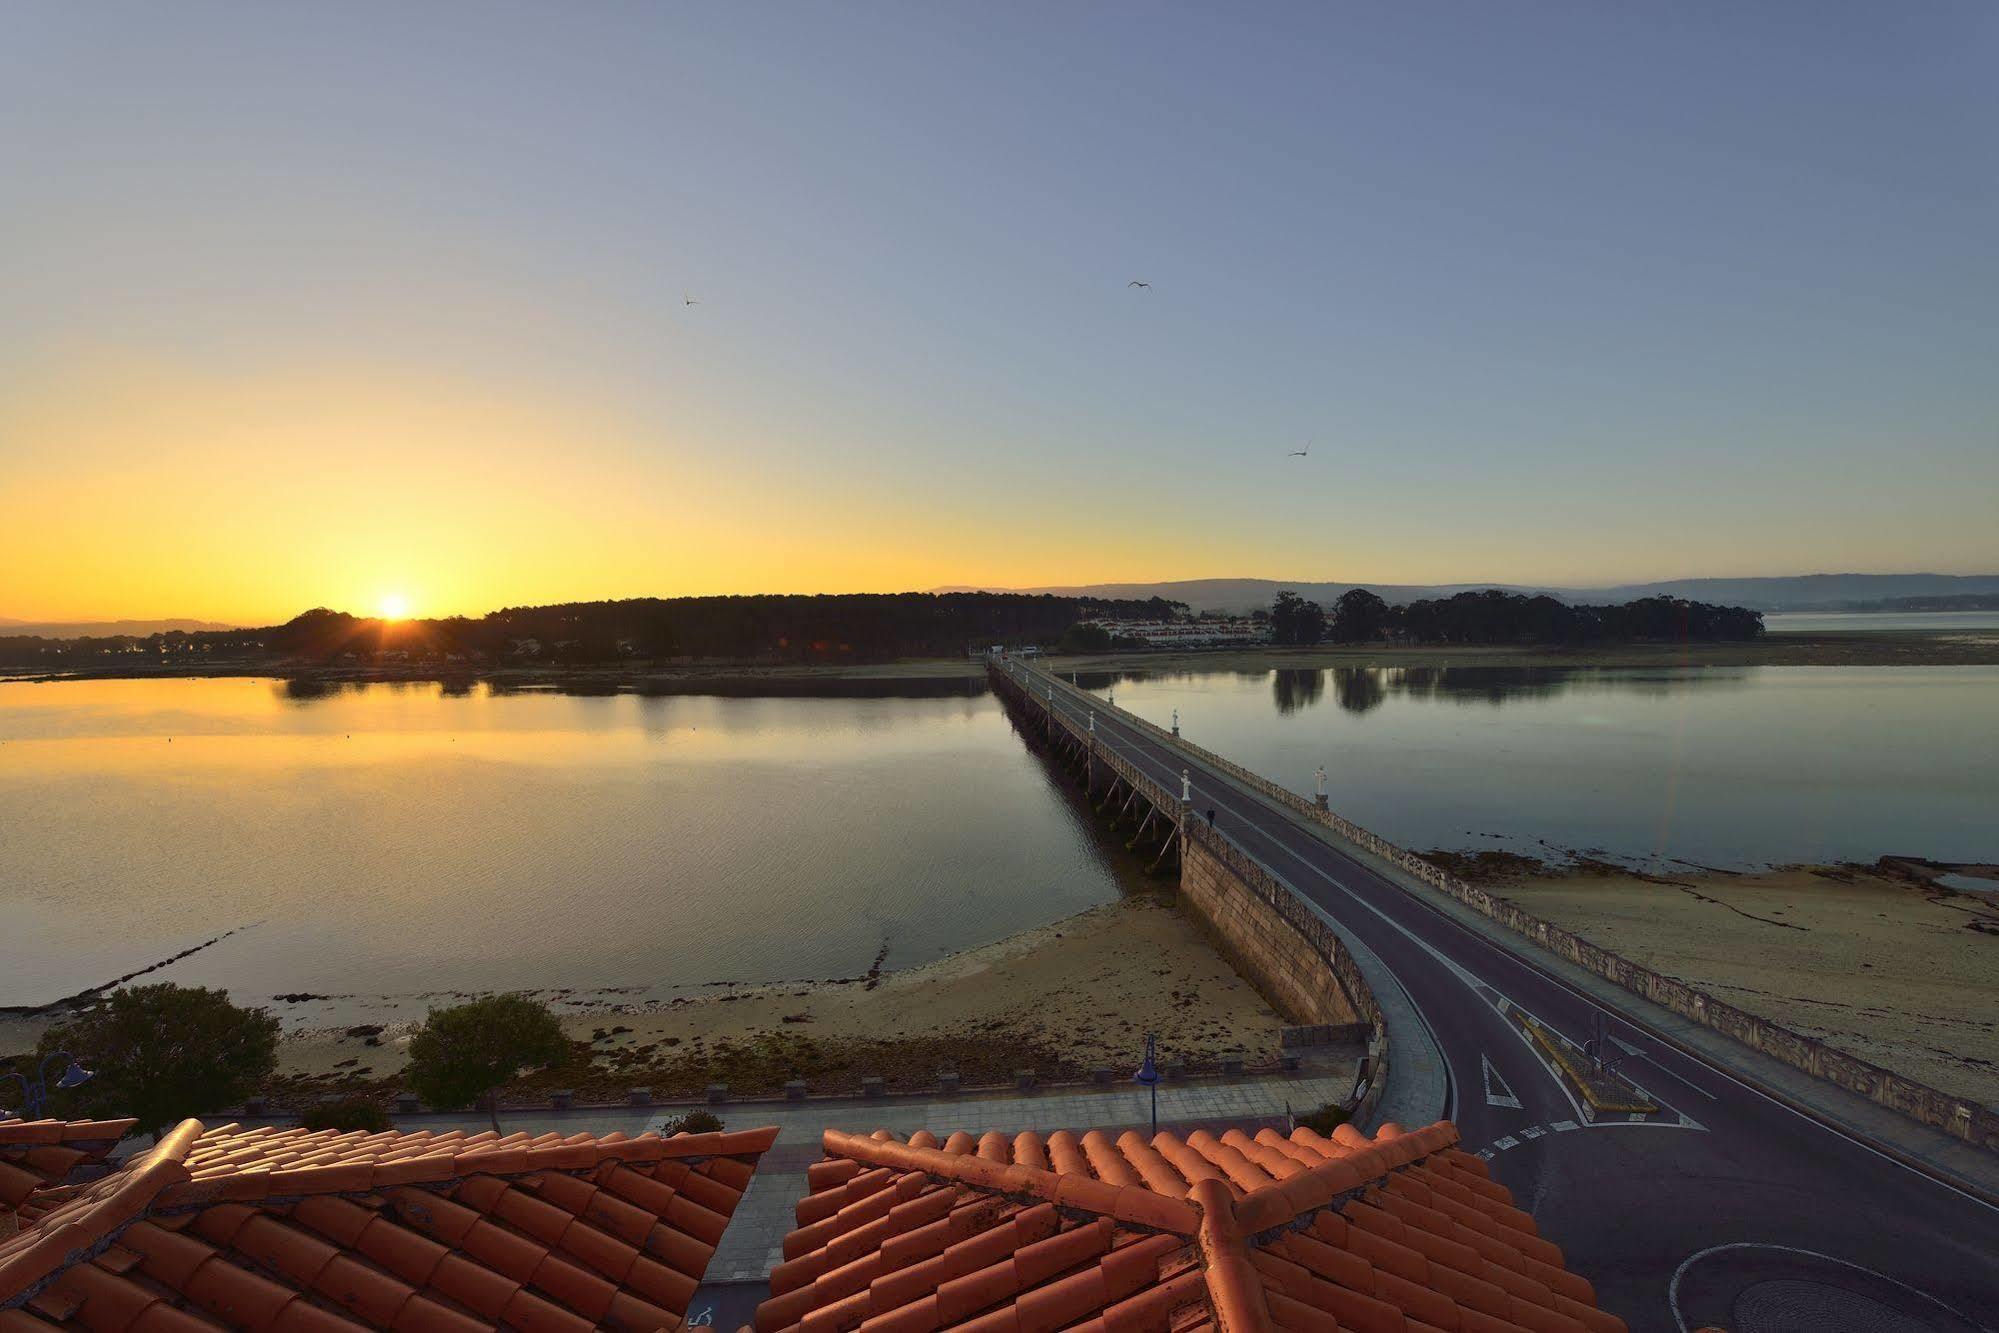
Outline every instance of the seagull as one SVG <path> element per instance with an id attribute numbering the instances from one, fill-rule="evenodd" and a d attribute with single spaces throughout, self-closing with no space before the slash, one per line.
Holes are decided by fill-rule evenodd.
<path id="1" fill-rule="evenodd" d="M 1128 282 L 1128 288 L 1132 288 L 1150 290 L 1151 286 L 1149 282 L 1135 281 Z"/>
<path id="2" fill-rule="evenodd" d="M 684 306 L 690 306 L 702 303 L 683 292 L 683 302 Z"/>
<path id="3" fill-rule="evenodd" d="M 1303 458 L 1309 456 L 1309 442 L 1305 449 L 1298 451 L 1292 451 L 1286 456 Z"/>

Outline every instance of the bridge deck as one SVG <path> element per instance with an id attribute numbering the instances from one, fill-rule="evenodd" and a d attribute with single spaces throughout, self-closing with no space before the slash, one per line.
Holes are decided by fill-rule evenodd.
<path id="1" fill-rule="evenodd" d="M 1881 1271 L 1986 1324 L 1999 1315 L 1999 1211 L 1774 1100 L 1705 1061 L 1674 1048 L 1491 933 L 1396 877 L 1392 868 L 1157 736 L 1104 702 L 1035 667 L 1007 663 L 1034 702 L 1081 724 L 1094 711 L 1096 743 L 1175 796 L 1189 775 L 1193 818 L 1214 810 L 1216 829 L 1284 882 L 1335 926 L 1373 985 L 1390 1029 L 1392 1071 L 1406 1058 L 1407 1081 L 1391 1084 L 1393 1119 L 1421 1123 L 1437 1110 L 1458 1122 L 1468 1149 L 1487 1149 L 1496 1175 L 1533 1208 L 1546 1234 L 1569 1251 L 1571 1266 L 1599 1284 L 1603 1306 L 1642 1329 L 1675 1330 L 1665 1279 L 1682 1259 L 1727 1242 L 1777 1247 L 1772 1254 L 1808 1251 Z M 1656 1115 L 1593 1121 L 1523 1030 L 1519 1013 L 1579 1044 L 1603 1014 L 1612 1042 L 1632 1053 L 1620 1068 L 1663 1109 Z"/>

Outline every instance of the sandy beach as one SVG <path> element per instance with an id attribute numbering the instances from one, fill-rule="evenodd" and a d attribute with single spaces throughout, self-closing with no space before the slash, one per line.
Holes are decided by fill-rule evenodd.
<path id="1" fill-rule="evenodd" d="M 1506 875 L 1483 880 L 1522 907 L 1649 967 L 1692 983 L 1729 1002 L 1945 1091 L 1999 1106 L 1999 905 L 1986 895 L 1958 893 L 1896 874 L 1855 867 L 1787 867 L 1760 874 L 1679 874 L 1654 877 L 1606 873 Z"/>
<path id="2" fill-rule="evenodd" d="M 642 1003 L 560 1008 L 565 1029 L 580 1046 L 576 1064 L 522 1081 L 509 1094 L 515 1100 L 542 1101 L 551 1087 L 575 1088 L 582 1099 L 618 1099 L 632 1086 L 650 1086 L 656 1098 L 699 1095 L 709 1082 L 727 1082 L 734 1095 L 778 1092 L 789 1078 L 803 1078 L 819 1093 L 858 1093 L 863 1076 L 880 1075 L 891 1089 L 933 1087 L 938 1069 L 955 1068 L 966 1086 L 1011 1083 L 1016 1069 L 1031 1068 L 1044 1081 L 1087 1078 L 1093 1066 L 1135 1066 L 1146 1030 L 1158 1033 L 1162 1056 L 1209 1068 L 1234 1049 L 1252 1065 L 1276 1063 L 1280 1017 L 1222 960 L 1188 916 L 1156 899 L 1137 896 L 917 968 L 842 981 L 717 989 Z M 398 1083 L 412 1023 L 293 1032 L 281 1043 L 277 1098 L 304 1101 L 333 1088 L 386 1093 Z"/>

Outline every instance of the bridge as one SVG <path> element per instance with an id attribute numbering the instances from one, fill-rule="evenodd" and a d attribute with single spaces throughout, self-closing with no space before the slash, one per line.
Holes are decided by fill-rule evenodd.
<path id="1" fill-rule="evenodd" d="M 1157 865 L 1178 860 L 1183 903 L 1205 916 L 1243 973 L 1294 1023 L 1358 1017 L 1371 1030 L 1371 1082 L 1357 1119 L 1417 1124 L 1447 1117 L 1568 1254 L 1570 1266 L 1596 1283 L 1602 1305 L 1640 1330 L 1869 1327 L 1962 1330 L 1999 1327 L 1999 1174 L 1989 1149 L 1826 1083 L 1799 1097 L 1798 1070 L 1574 964 L 1426 882 L 1441 873 L 1275 784 L 1024 661 L 994 657 L 989 680 L 1023 734 L 1077 768 L 1096 805 L 1137 829 L 1132 844 Z M 1561 1067 L 1586 1040 L 1619 1058 L 1618 1071 L 1642 1096 L 1629 1108 L 1593 1105 Z M 1949 1107 L 1928 1109 L 1933 1121 L 1957 1128 Z"/>

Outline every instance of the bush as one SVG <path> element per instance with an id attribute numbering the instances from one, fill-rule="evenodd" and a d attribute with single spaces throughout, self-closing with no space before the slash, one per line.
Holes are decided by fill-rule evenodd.
<path id="1" fill-rule="evenodd" d="M 1314 1111 L 1295 1117 L 1296 1125 L 1307 1128 L 1323 1136 L 1330 1136 L 1335 1127 L 1350 1120 L 1350 1111 L 1336 1103 L 1329 1103 Z"/>
<path id="2" fill-rule="evenodd" d="M 38 1043 L 37 1060 L 66 1049 L 94 1075 L 88 1082 L 58 1095 L 58 1107 L 105 1117 L 134 1116 L 138 1131 L 155 1136 L 183 1119 L 240 1102 L 258 1090 L 275 1068 L 279 1023 L 267 1012 L 232 1005 L 226 991 L 164 983 L 116 990 L 88 1012 L 45 1032 Z"/>
<path id="3" fill-rule="evenodd" d="M 702 1109 L 694 1109 L 664 1122 L 658 1132 L 665 1138 L 681 1133 L 695 1134 L 722 1131 L 725 1123 L 713 1113 Z"/>
<path id="4" fill-rule="evenodd" d="M 548 1006 L 519 995 L 501 995 L 431 1012 L 412 1037 L 407 1078 L 412 1089 L 432 1106 L 461 1106 L 487 1095 L 494 1129 L 500 1129 L 497 1116 L 498 1088 L 525 1070 L 545 1068 L 562 1062 L 570 1055 L 570 1046 Z"/>
<path id="5" fill-rule="evenodd" d="M 382 1132 L 392 1129 L 391 1117 L 377 1104 L 358 1098 L 349 1098 L 337 1102 L 320 1104 L 305 1113 L 299 1122 L 301 1128 L 314 1131 L 322 1130 Z"/>

